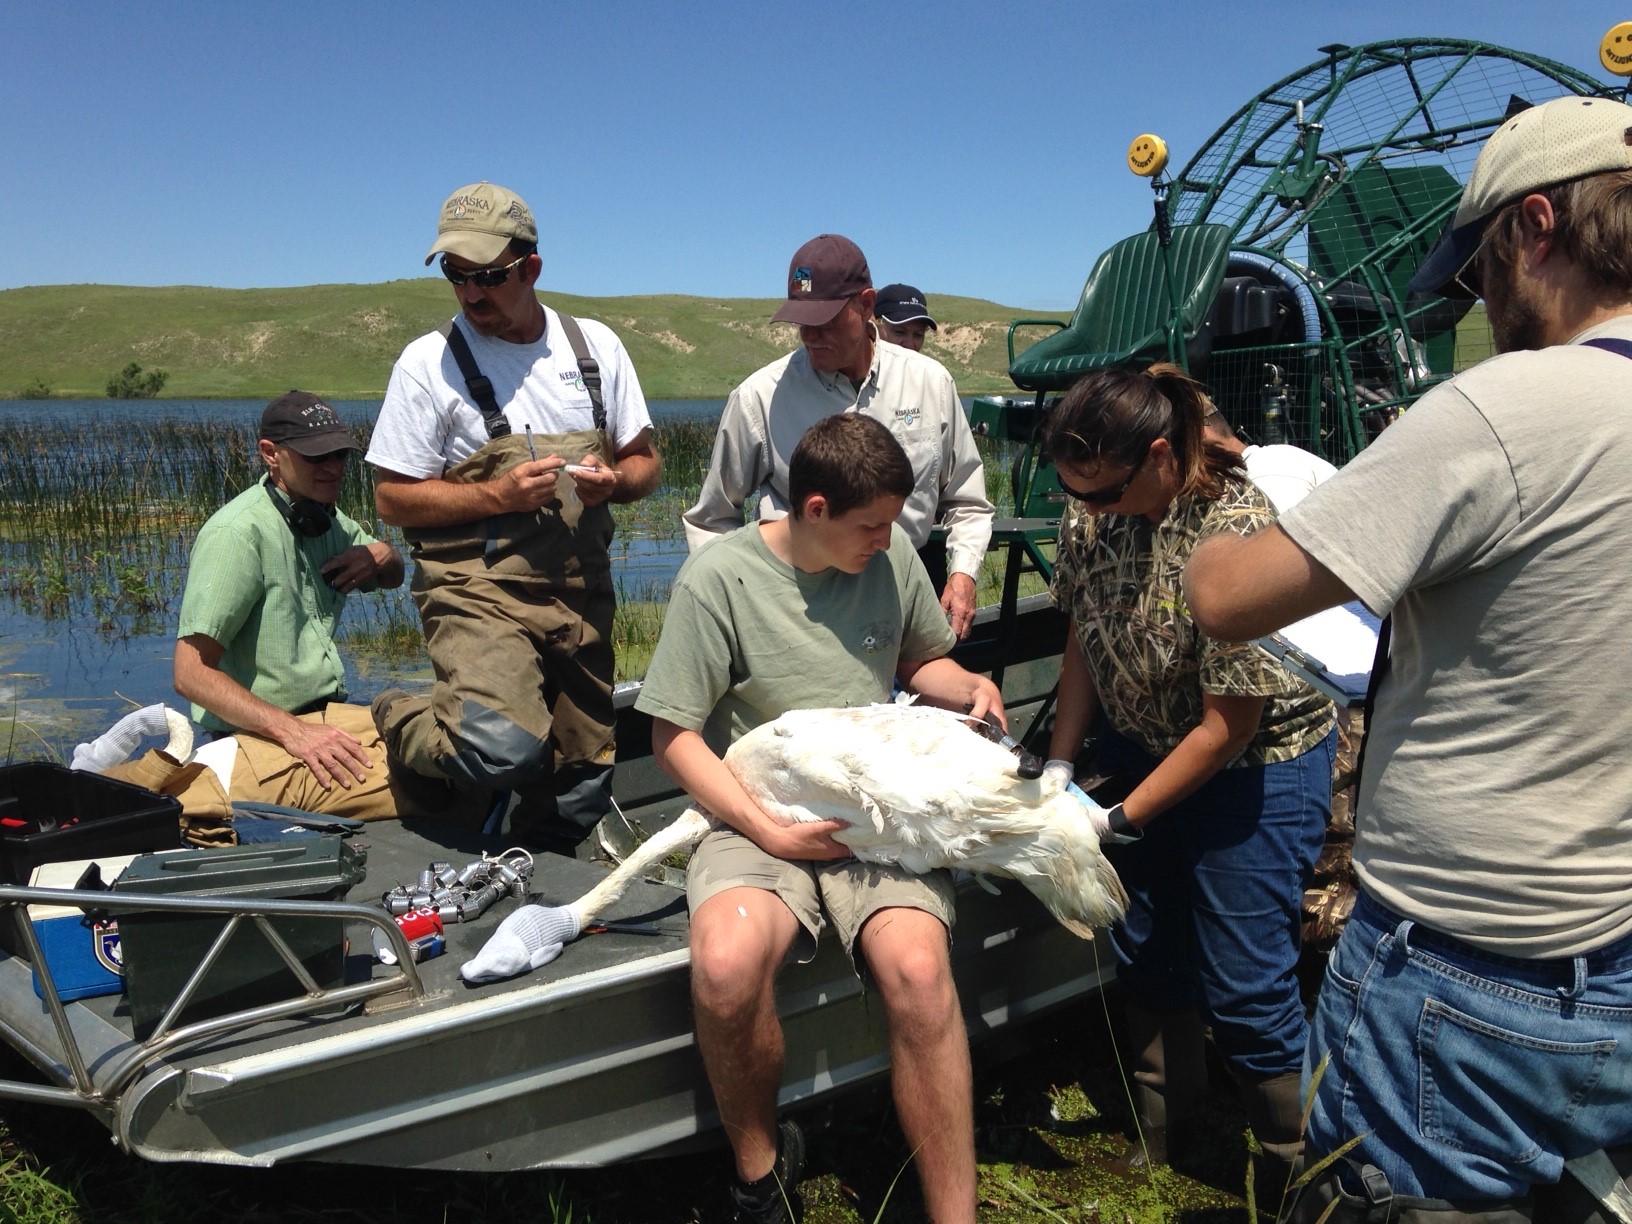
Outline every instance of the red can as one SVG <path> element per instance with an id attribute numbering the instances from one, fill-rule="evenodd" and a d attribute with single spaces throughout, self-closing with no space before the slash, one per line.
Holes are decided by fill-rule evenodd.
<path id="1" fill-rule="evenodd" d="M 394 920 L 410 942 L 428 935 L 441 935 L 444 930 L 443 922 L 437 910 L 422 907 L 412 910 L 405 914 L 394 916 Z"/>

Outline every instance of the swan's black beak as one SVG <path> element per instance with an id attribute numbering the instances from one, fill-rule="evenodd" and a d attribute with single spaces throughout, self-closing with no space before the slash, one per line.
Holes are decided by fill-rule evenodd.
<path id="1" fill-rule="evenodd" d="M 1044 767 L 1043 759 L 1029 752 L 1016 740 L 1005 732 L 999 724 L 987 718 L 976 721 L 975 729 L 987 738 L 1009 750 L 1017 757 L 1016 773 L 1023 779 L 1036 779 L 1042 775 Z"/>

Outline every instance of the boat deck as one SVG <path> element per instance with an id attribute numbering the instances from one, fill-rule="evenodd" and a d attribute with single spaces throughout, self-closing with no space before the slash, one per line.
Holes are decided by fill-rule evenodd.
<path id="1" fill-rule="evenodd" d="M 230 902 L 263 915 L 323 912 L 346 924 L 346 983 L 319 1009 L 304 995 L 285 1005 L 305 1014 L 250 1013 L 136 1041 L 123 995 L 63 1004 L 60 1023 L 34 991 L 26 959 L 0 953 L 0 1037 L 39 1068 L 49 1088 L 0 1080 L 0 1095 L 86 1107 L 107 1124 L 119 1145 L 152 1160 L 259 1165 L 310 1159 L 400 1167 L 495 1170 L 598 1166 L 719 1140 L 718 1124 L 691 1031 L 685 905 L 680 887 L 638 881 L 603 920 L 658 924 L 656 934 L 587 933 L 538 971 L 499 983 L 469 987 L 457 972 L 517 903 L 504 898 L 474 922 L 448 924 L 446 953 L 407 971 L 377 964 L 369 954 L 373 929 L 388 924 L 378 898 L 436 861 L 460 865 L 508 845 L 474 833 L 418 820 L 373 822 L 353 838 L 368 849 L 367 876 L 342 902 Z M 997 881 L 992 892 L 970 877 L 960 882 L 953 959 L 967 1026 L 976 1041 L 1098 989 L 1114 972 L 1104 945 L 1072 937 L 1019 883 Z M 889 1060 L 882 1013 L 834 940 L 823 940 L 814 961 L 785 968 L 777 990 L 788 1050 L 781 1103 L 796 1110 L 886 1073 Z M 650 834 L 685 803 L 649 758 L 649 734 L 621 692 L 619 800 L 634 827 Z M 1036 712 L 1058 667 L 1045 661 L 1059 623 L 1023 618 L 1005 627 L 1038 665 L 1013 657 L 1004 690 L 1012 713 Z M 536 858 L 531 890 L 548 904 L 575 900 L 603 877 L 606 866 L 546 854 Z M 40 898 L 37 890 L 0 886 L 0 905 Z"/>

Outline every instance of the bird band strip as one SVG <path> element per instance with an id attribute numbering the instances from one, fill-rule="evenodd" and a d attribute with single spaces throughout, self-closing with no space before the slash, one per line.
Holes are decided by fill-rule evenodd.
<path id="1" fill-rule="evenodd" d="M 513 848 L 497 856 L 485 855 L 456 871 L 450 863 L 435 862 L 420 872 L 413 885 L 399 884 L 382 896 L 382 905 L 391 915 L 403 915 L 417 909 L 434 911 L 444 923 L 470 921 L 478 917 L 503 896 L 525 897 L 533 872 L 533 858 L 525 849 Z"/>

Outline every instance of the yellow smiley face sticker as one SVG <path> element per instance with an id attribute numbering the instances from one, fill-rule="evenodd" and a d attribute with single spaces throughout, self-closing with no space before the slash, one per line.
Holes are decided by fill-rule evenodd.
<path id="1" fill-rule="evenodd" d="M 1606 33 L 1600 45 L 1600 59 L 1604 68 L 1612 74 L 1625 77 L 1632 76 L 1632 21 L 1618 23 Z"/>
<path id="2" fill-rule="evenodd" d="M 1127 162 L 1130 170 L 1137 175 L 1143 177 L 1151 177 L 1157 175 L 1165 168 L 1168 158 L 1167 147 L 1161 137 L 1153 134 L 1140 134 L 1130 145 L 1127 156 Z"/>

